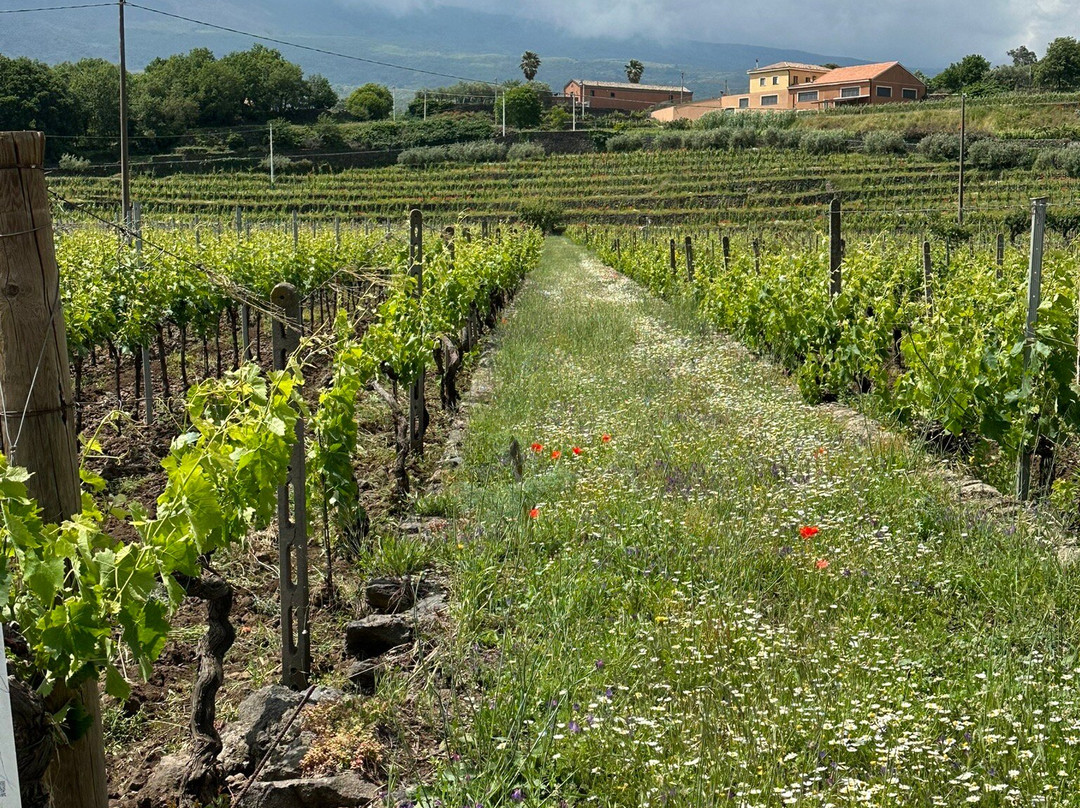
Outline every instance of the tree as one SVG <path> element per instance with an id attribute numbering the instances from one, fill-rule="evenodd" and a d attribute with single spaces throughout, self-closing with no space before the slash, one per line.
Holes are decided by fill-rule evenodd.
<path id="1" fill-rule="evenodd" d="M 964 87 L 976 84 L 986 78 L 991 68 L 990 62 L 984 57 L 978 54 L 971 54 L 964 57 L 961 61 L 950 64 L 947 68 L 932 79 L 931 85 L 933 89 L 954 92 L 958 92 Z"/>
<path id="2" fill-rule="evenodd" d="M 628 79 L 631 83 L 640 83 L 645 67 L 643 63 L 635 59 L 631 59 L 624 67 L 625 72 Z"/>
<path id="3" fill-rule="evenodd" d="M 534 52 L 526 50 L 522 55 L 520 66 L 528 82 L 533 80 L 541 64 L 540 57 Z"/>
<path id="4" fill-rule="evenodd" d="M 312 74 L 305 82 L 305 105 L 309 110 L 328 111 L 334 107 L 339 101 L 338 95 L 333 89 L 328 79 L 320 74 Z"/>
<path id="5" fill-rule="evenodd" d="M 362 121 L 375 120 L 382 120 L 389 117 L 394 105 L 394 100 L 390 90 L 385 86 L 373 83 L 368 83 L 353 91 L 346 101 L 345 106 L 347 112 L 354 117 Z"/>
<path id="6" fill-rule="evenodd" d="M 1007 54 L 1012 60 L 1013 67 L 1024 67 L 1031 66 L 1037 63 L 1038 59 L 1036 54 L 1025 46 L 1021 45 L 1016 48 L 1008 50 Z"/>
<path id="7" fill-rule="evenodd" d="M 280 51 L 256 44 L 250 50 L 231 53 L 220 60 L 237 73 L 245 89 L 244 117 L 253 120 L 264 121 L 270 118 L 284 115 L 301 107 L 306 90 L 301 67 L 284 59 Z"/>
<path id="8" fill-rule="evenodd" d="M 1048 44 L 1044 57 L 1035 67 L 1035 80 L 1038 87 L 1058 91 L 1069 91 L 1080 87 L 1080 43 L 1074 37 L 1058 37 Z"/>
<path id="9" fill-rule="evenodd" d="M 537 127 L 540 123 L 543 107 L 539 94 L 532 85 L 521 85 L 505 91 L 501 102 L 505 104 L 506 120 L 509 125 L 519 128 L 528 128 Z"/>
<path id="10" fill-rule="evenodd" d="M 56 66 L 53 71 L 67 86 L 79 110 L 79 123 L 85 134 L 97 138 L 119 138 L 119 66 L 102 59 L 84 59 L 74 63 L 66 62 Z"/>
<path id="11" fill-rule="evenodd" d="M 78 106 L 65 82 L 45 63 L 23 57 L 12 59 L 0 56 L 0 128 L 7 130 L 42 130 L 51 134 L 78 134 L 80 130 Z"/>

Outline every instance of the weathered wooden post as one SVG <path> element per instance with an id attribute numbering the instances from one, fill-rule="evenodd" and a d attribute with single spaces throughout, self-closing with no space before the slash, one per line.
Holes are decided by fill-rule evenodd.
<path id="1" fill-rule="evenodd" d="M 687 281 L 692 283 L 694 279 L 694 266 L 692 240 L 691 236 L 685 236 L 685 254 L 687 277 Z"/>
<path id="2" fill-rule="evenodd" d="M 837 297 L 842 291 L 842 272 L 841 268 L 843 251 L 841 228 L 841 204 L 838 197 L 834 197 L 830 204 L 830 297 Z"/>
<path id="3" fill-rule="evenodd" d="M 755 273 L 760 272 L 760 243 L 758 239 L 754 238 L 751 245 L 754 259 Z"/>
<path id="4" fill-rule="evenodd" d="M 669 241 L 669 263 L 672 274 L 674 275 L 677 270 L 676 251 L 676 240 L 672 237 Z"/>
<path id="5" fill-rule="evenodd" d="M 924 241 L 922 251 L 924 282 L 924 295 L 927 306 L 931 307 L 933 302 L 932 281 L 932 269 L 931 246 L 929 241 Z"/>
<path id="6" fill-rule="evenodd" d="M 722 250 L 725 272 L 727 272 L 729 268 L 730 258 L 730 238 L 726 235 L 723 236 L 721 241 L 722 245 Z"/>
<path id="7" fill-rule="evenodd" d="M 292 209 L 292 227 L 293 249 L 294 253 L 298 251 L 299 228 L 298 213 L 297 209 Z"/>
<path id="8" fill-rule="evenodd" d="M 1000 233 L 997 235 L 996 256 L 996 267 L 997 265 L 996 276 L 997 280 L 1001 280 L 1003 276 L 1003 269 L 1005 242 L 1005 235 Z"/>
<path id="9" fill-rule="evenodd" d="M 1023 360 L 1024 368 L 1024 387 L 1029 372 L 1032 347 L 1036 339 L 1036 328 L 1039 308 L 1041 301 L 1041 279 L 1046 213 L 1047 198 L 1041 197 L 1032 200 L 1031 242 L 1029 255 L 1028 298 L 1024 338 Z M 1020 443 L 1016 479 L 1016 497 L 1023 502 L 1028 498 L 1030 491 L 1030 478 L 1032 455 L 1032 448 L 1028 441 L 1028 419 L 1025 418 Z"/>
<path id="10" fill-rule="evenodd" d="M 304 418 L 296 420 L 296 439 L 290 460 L 288 481 L 278 489 L 278 508 L 280 619 L 282 646 L 282 684 L 295 689 L 306 688 L 311 666 L 308 620 L 308 602 L 307 525 L 305 488 Z M 272 290 L 271 301 L 282 311 L 282 319 L 274 319 L 272 328 L 273 362 L 275 370 L 284 370 L 290 356 L 299 345 L 301 308 L 299 296 L 292 284 L 280 283 Z"/>
<path id="11" fill-rule="evenodd" d="M 0 446 L 10 461 L 32 472 L 26 486 L 48 522 L 59 523 L 81 510 L 74 404 L 49 202 L 44 173 L 44 136 L 38 132 L 0 133 L 0 284 L 0 388 L 3 392 Z M 108 796 L 98 683 L 90 679 L 74 691 L 60 683 L 45 700 L 48 711 L 57 712 L 73 699 L 80 703 L 90 721 L 88 730 L 77 740 L 59 747 L 45 777 L 55 808 L 108 808 Z"/>
<path id="12" fill-rule="evenodd" d="M 418 456 L 423 456 L 423 445 L 425 413 L 426 406 L 424 396 L 425 372 L 422 368 L 419 378 L 410 386 L 409 401 L 409 416 L 410 450 Z M 410 234 L 409 249 L 409 273 L 416 281 L 415 293 L 418 299 L 422 297 L 423 289 L 423 216 L 421 210 L 415 209 L 410 212 L 409 223 Z"/>
<path id="13" fill-rule="evenodd" d="M 243 222 L 242 209 L 240 205 L 235 205 L 235 224 L 237 239 L 240 240 L 243 235 Z"/>

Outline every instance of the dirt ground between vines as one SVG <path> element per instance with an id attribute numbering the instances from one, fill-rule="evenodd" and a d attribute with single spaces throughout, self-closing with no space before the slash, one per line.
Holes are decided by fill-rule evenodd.
<path id="1" fill-rule="evenodd" d="M 121 657 L 122 668 L 134 684 L 130 698 L 123 703 L 103 696 L 103 717 L 111 804 L 130 806 L 163 755 L 183 753 L 187 742 L 191 690 L 195 675 L 195 646 L 205 630 L 205 604 L 188 598 L 174 617 L 172 634 L 148 682 L 142 682 L 134 665 Z M 97 365 L 84 364 L 81 402 L 84 436 L 97 435 L 102 454 L 86 464 L 107 479 L 109 494 L 122 494 L 152 509 L 166 481 L 159 461 L 167 454 L 172 439 L 184 430 L 183 404 L 179 394 L 179 358 L 174 334 L 168 342 L 168 365 L 173 397 L 167 402 L 157 399 L 154 425 L 147 425 L 131 411 L 136 379 L 133 356 L 124 357 L 120 377 L 124 411 L 117 411 L 114 360 L 99 353 Z M 241 700 L 253 691 L 278 681 L 280 672 L 276 525 L 249 537 L 243 548 L 213 560 L 215 569 L 235 587 L 235 598 L 231 618 L 238 636 L 225 661 L 225 682 L 217 698 L 219 730 L 234 716 Z M 312 524 L 309 542 L 313 683 L 341 688 L 348 665 L 343 646 L 344 624 L 363 615 L 360 572 L 337 553 L 331 567 L 338 598 L 327 602 L 326 561 L 321 523 Z M 358 411 L 360 455 L 358 471 L 362 502 L 371 520 L 371 538 L 396 533 L 407 509 L 394 502 L 391 472 L 394 454 L 392 419 L 387 406 L 372 392 L 363 393 Z M 410 458 L 409 472 L 414 496 L 421 493 L 437 467 L 454 415 L 440 409 L 438 381 L 429 371 L 426 392 L 431 419 L 425 441 L 427 448 L 424 458 Z M 416 737 L 387 751 L 393 762 L 421 773 L 437 742 L 424 736 L 418 723 Z M 331 376 L 325 356 L 305 369 L 305 398 L 312 403 Z M 189 346 L 189 381 L 203 379 L 202 348 Z M 224 370 L 232 366 L 231 338 L 226 320 L 221 335 Z M 113 522 L 109 530 L 122 539 L 133 537 L 129 527 Z M 270 350 L 264 338 L 261 365 L 268 367 Z M 468 372 L 459 377 L 460 389 L 467 389 Z M 210 368 L 216 367 L 216 357 L 211 343 Z M 156 376 L 159 366 L 155 353 L 152 370 Z"/>

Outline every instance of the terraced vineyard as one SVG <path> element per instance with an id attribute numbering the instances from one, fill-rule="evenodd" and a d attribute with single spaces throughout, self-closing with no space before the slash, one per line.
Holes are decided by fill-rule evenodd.
<path id="1" fill-rule="evenodd" d="M 833 196 L 840 193 L 849 212 L 864 211 L 867 226 L 901 226 L 912 221 L 909 210 L 929 219 L 954 216 L 957 184 L 956 167 L 916 157 L 886 157 L 861 154 L 813 155 L 797 150 L 756 149 L 737 151 L 682 151 L 556 155 L 520 162 L 436 167 L 427 169 L 396 167 L 279 178 L 273 187 L 264 173 L 136 177 L 133 194 L 153 216 L 228 216 L 237 204 L 250 216 L 274 219 L 295 208 L 312 217 L 397 218 L 415 204 L 434 216 L 450 220 L 463 213 L 496 219 L 513 215 L 523 200 L 544 199 L 563 207 L 572 221 L 617 223 L 754 224 L 771 228 L 787 223 L 801 226 L 817 218 Z M 999 175 L 969 171 L 966 201 L 969 223 L 999 221 L 1007 210 L 1022 208 L 1033 195 L 1048 195 L 1057 202 L 1074 198 L 1080 182 L 1058 174 L 1040 175 L 1028 170 L 1010 170 Z M 57 177 L 54 185 L 66 199 L 114 212 L 120 189 L 116 178 Z"/>

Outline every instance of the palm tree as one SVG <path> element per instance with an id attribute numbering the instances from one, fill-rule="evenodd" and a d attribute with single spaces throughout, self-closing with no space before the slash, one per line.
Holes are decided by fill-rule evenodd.
<path id="1" fill-rule="evenodd" d="M 532 82 L 541 64 L 541 59 L 535 52 L 529 51 L 525 51 L 522 56 L 520 66 L 527 80 Z"/>
<path id="2" fill-rule="evenodd" d="M 624 67 L 628 80 L 632 83 L 640 83 L 645 67 L 643 63 L 635 59 L 631 59 Z"/>

